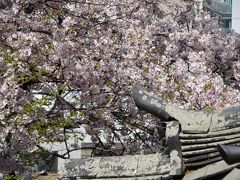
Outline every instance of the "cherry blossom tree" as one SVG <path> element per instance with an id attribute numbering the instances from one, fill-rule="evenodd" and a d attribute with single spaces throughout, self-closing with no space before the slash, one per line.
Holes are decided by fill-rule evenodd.
<path id="1" fill-rule="evenodd" d="M 164 143 L 163 130 L 160 120 L 154 117 L 148 117 L 143 113 L 137 110 L 131 96 L 131 88 L 135 83 L 139 83 L 155 93 L 163 103 L 168 103 L 176 105 L 182 108 L 200 110 L 212 110 L 240 104 L 239 90 L 240 72 L 240 38 L 238 34 L 220 28 L 215 19 L 204 19 L 204 13 L 196 14 L 189 6 L 185 7 L 161 1 L 145 0 L 19 0 L 12 1 L 5 0 L 0 3 L 0 69 L 0 121 L 0 171 L 5 172 L 17 171 L 22 173 L 24 165 L 34 162 L 34 152 L 45 149 L 40 144 L 46 142 L 65 142 L 67 152 L 64 154 L 50 153 L 63 158 L 68 158 L 70 152 L 80 148 L 78 144 L 84 139 L 85 135 L 90 135 L 96 146 L 115 155 L 134 154 L 139 152 L 142 147 L 149 148 L 152 152 L 161 151 Z M 80 126 L 86 132 L 75 137 L 75 143 L 69 145 L 67 133 Z M 113 150 L 116 142 L 122 143 L 122 151 L 116 154 Z M 30 154 L 33 159 L 25 158 Z"/>

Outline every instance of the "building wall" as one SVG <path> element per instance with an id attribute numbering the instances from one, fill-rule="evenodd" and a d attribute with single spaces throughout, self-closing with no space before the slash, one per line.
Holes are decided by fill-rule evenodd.
<path id="1" fill-rule="evenodd" d="M 232 0 L 232 28 L 235 32 L 240 33 L 240 0 Z"/>

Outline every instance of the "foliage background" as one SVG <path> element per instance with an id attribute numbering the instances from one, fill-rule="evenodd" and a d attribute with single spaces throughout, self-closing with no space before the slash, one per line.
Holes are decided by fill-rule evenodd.
<path id="1" fill-rule="evenodd" d="M 24 158 L 26 154 L 31 154 L 37 150 L 46 151 L 41 145 L 44 142 L 65 142 L 67 152 L 63 154 L 53 154 L 63 158 L 69 158 L 69 152 L 79 149 L 79 142 L 83 141 L 85 134 L 90 135 L 96 146 L 115 155 L 132 154 L 139 153 L 143 147 L 147 147 L 153 152 L 162 151 L 164 140 L 163 129 L 160 120 L 154 117 L 148 117 L 137 110 L 131 96 L 131 87 L 138 82 L 156 94 L 163 103 L 170 103 L 187 109 L 204 110 L 212 110 L 240 104 L 239 90 L 240 68 L 239 54 L 240 54 L 239 35 L 225 30 L 219 27 L 216 20 L 205 18 L 205 12 L 195 12 L 191 3 L 183 6 L 163 1 L 137 0 L 88 0 L 19 0 L 13 1 L 5 0 L 0 3 L 0 69 L 0 149 L 0 170 L 4 172 L 15 170 L 21 172 L 26 164 L 33 163 Z M 73 131 L 72 127 L 80 127 L 84 130 L 81 136 L 75 135 L 75 143 L 69 145 L 67 132 Z M 119 154 L 114 154 L 115 142 L 120 142 L 123 147 Z"/>

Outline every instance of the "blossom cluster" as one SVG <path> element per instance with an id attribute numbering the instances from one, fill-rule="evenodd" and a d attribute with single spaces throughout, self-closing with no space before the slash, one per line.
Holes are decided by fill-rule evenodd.
<path id="1" fill-rule="evenodd" d="M 158 119 L 147 117 L 137 110 L 131 96 L 131 88 L 135 83 L 139 83 L 155 93 L 163 103 L 173 104 L 187 109 L 204 110 L 219 109 L 240 104 L 239 90 L 240 68 L 239 62 L 240 46 L 240 36 L 233 32 L 227 32 L 219 27 L 214 20 L 207 20 L 179 6 L 159 2 L 140 0 L 61 0 L 57 1 L 27 0 L 17 0 L 1 7 L 0 14 L 0 110 L 0 171 L 8 172 L 14 170 L 20 171 L 25 162 L 21 157 L 36 150 L 44 142 L 68 142 L 66 133 L 70 127 L 80 127 L 85 129 L 83 137 L 76 136 L 76 140 L 83 140 L 85 134 L 90 135 L 95 144 L 108 151 L 115 147 L 115 142 L 122 143 L 122 154 L 131 154 L 140 152 L 139 148 L 144 146 L 156 151 L 160 151 L 164 142 L 161 138 L 163 129 Z M 162 8 L 167 6 L 171 10 L 166 13 Z"/>

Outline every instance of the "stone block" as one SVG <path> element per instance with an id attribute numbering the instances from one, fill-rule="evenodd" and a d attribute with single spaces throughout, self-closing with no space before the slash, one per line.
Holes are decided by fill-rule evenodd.
<path id="1" fill-rule="evenodd" d="M 210 178 L 214 176 L 218 175 L 231 170 L 235 168 L 240 166 L 240 163 L 236 163 L 236 164 L 229 165 L 223 160 L 218 162 L 217 162 L 206 166 L 184 176 L 183 180 L 192 180 L 203 179 Z"/>
<path id="2" fill-rule="evenodd" d="M 103 157 L 97 157 L 82 159 L 74 160 L 70 160 L 65 163 L 65 167 L 66 171 L 60 176 L 63 178 L 73 177 L 92 178 L 109 178 L 132 177 L 136 177 L 156 175 L 164 175 L 169 174 L 170 170 L 170 158 L 165 155 L 158 153 L 153 154 L 145 155 L 129 155 L 125 156 Z"/>

